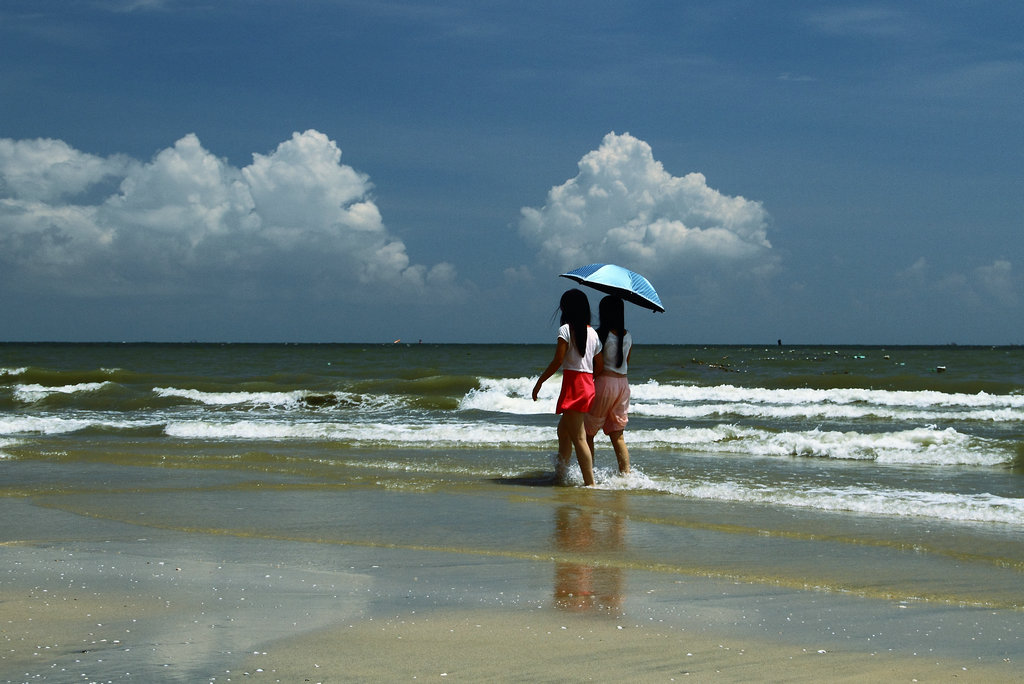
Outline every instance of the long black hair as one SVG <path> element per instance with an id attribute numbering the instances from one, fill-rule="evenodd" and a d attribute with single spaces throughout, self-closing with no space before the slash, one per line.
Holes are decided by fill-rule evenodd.
<path id="1" fill-rule="evenodd" d="M 569 324 L 572 338 L 581 357 L 585 357 L 587 344 L 587 327 L 591 322 L 591 313 L 589 301 L 584 293 L 578 289 L 570 289 L 563 294 L 560 300 L 559 308 L 561 312 L 560 325 Z"/>
<path id="2" fill-rule="evenodd" d="M 618 343 L 616 367 L 621 367 L 623 362 L 623 339 L 626 332 L 624 321 L 624 304 L 622 298 L 612 295 L 603 297 L 599 304 L 599 313 L 600 323 L 597 332 L 603 346 L 606 342 L 609 332 L 615 330 L 618 337 Z"/>

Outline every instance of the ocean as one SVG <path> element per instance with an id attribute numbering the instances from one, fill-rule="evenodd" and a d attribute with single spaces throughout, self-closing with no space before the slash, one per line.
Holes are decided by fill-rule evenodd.
<path id="1" fill-rule="evenodd" d="M 636 345 L 630 367 L 632 406 L 626 435 L 634 472 L 619 477 L 608 441 L 598 435 L 595 463 L 597 491 L 553 486 L 558 375 L 546 383 L 538 403 L 529 398 L 534 381 L 550 359 L 554 345 L 372 344 L 7 344 L 0 345 L 0 493 L 82 516 L 204 535 L 231 535 L 564 561 L 581 553 L 596 566 L 733 580 L 878 598 L 1015 610 L 1024 607 L 1024 347 L 921 347 Z M 589 549 L 578 546 L 580 524 L 586 539 L 605 539 Z M 4 540 L 18 539 L 22 531 L 8 530 Z"/>

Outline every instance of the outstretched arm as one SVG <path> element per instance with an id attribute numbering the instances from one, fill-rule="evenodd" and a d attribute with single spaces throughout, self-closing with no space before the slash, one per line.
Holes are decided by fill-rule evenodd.
<path id="1" fill-rule="evenodd" d="M 537 381 L 533 389 L 532 396 L 533 400 L 537 401 L 542 384 L 556 372 L 561 366 L 568 348 L 568 343 L 565 339 L 559 338 L 556 347 L 554 357 L 551 362 L 543 372 Z"/>

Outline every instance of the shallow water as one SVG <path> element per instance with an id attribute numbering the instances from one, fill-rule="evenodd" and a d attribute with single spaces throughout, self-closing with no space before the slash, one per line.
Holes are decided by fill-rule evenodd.
<path id="1" fill-rule="evenodd" d="M 549 360 L 547 345 L 74 345 L 0 344 L 0 492 L 41 506 L 97 519 L 193 534 L 383 548 L 405 548 L 501 558 L 585 560 L 587 565 L 676 576 L 690 575 L 870 597 L 1016 610 L 1024 606 L 1024 489 L 1020 465 L 1024 428 L 1024 350 L 1017 348 L 934 348 L 636 347 L 631 370 L 633 401 L 627 435 L 635 472 L 620 478 L 608 443 L 598 440 L 598 492 L 551 486 L 557 377 L 547 383 L 539 403 L 528 398 L 535 377 Z"/>

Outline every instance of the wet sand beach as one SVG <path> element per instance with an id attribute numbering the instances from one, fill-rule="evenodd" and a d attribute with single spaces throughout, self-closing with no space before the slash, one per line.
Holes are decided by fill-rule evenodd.
<path id="1" fill-rule="evenodd" d="M 134 486 L 127 486 L 122 468 L 117 489 L 104 488 L 101 468 L 80 472 L 76 489 L 46 488 L 0 498 L 4 537 L 0 558 L 0 681 L 475 681 L 485 678 L 506 681 L 1019 681 L 1021 609 L 1012 600 L 1020 568 L 985 567 L 957 575 L 937 540 L 933 553 L 896 548 L 877 530 L 876 544 L 817 539 L 801 530 L 818 524 L 810 517 L 784 524 L 763 511 L 695 506 L 670 518 L 661 498 L 549 486 L 542 476 L 473 483 L 451 492 L 412 482 L 398 488 L 330 484 L 283 476 L 252 480 L 237 472 L 140 469 Z M 9 474 L 32 480 L 32 464 L 7 463 Z M 837 562 L 832 549 L 854 548 Z"/>

